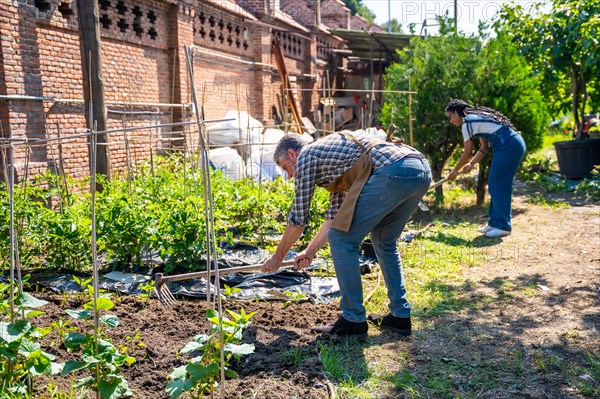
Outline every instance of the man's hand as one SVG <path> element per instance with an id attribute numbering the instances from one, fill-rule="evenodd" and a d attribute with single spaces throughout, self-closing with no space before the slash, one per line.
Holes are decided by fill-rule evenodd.
<path id="1" fill-rule="evenodd" d="M 294 260 L 294 268 L 295 270 L 299 270 L 308 267 L 312 262 L 315 256 L 315 252 L 312 251 L 307 248 L 296 256 Z"/>
<path id="2" fill-rule="evenodd" d="M 279 257 L 280 256 L 274 255 L 263 264 L 262 271 L 267 272 L 272 272 L 277 271 L 282 265 L 283 261 L 284 260 Z"/>
<path id="3" fill-rule="evenodd" d="M 455 180 L 457 177 L 458 176 L 458 172 L 454 170 L 447 176 L 448 180 Z"/>

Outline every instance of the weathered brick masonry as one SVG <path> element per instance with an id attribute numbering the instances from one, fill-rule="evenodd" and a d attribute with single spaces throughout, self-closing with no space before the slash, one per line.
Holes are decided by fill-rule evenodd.
<path id="1" fill-rule="evenodd" d="M 222 118 L 228 110 L 242 110 L 265 123 L 271 123 L 281 84 L 271 53 L 271 44 L 276 37 L 281 43 L 289 75 L 294 77 L 298 88 L 311 90 L 321 88 L 323 71 L 329 55 L 327 49 L 344 45 L 321 24 L 319 0 L 266 1 L 190 0 L 98 0 L 103 62 L 102 68 L 109 129 L 192 120 L 190 86 L 183 46 L 196 46 L 194 65 L 195 89 L 207 119 Z M 31 140 L 69 136 L 86 132 L 79 37 L 75 0 L 3 0 L 0 4 L 0 75 L 0 119 L 3 136 Z M 140 159 L 181 142 L 181 131 L 191 129 L 178 127 L 115 133 L 109 137 L 111 163 L 114 170 L 123 169 L 126 162 L 126 139 L 130 157 Z M 81 137 L 76 140 L 33 146 L 29 158 L 30 173 L 56 167 L 61 151 L 66 173 L 77 178 L 88 174 L 87 138 Z M 302 115 L 310 117 L 318 98 L 316 92 L 304 91 L 298 93 Z M 28 158 L 26 148 L 18 145 L 15 155 L 20 175 Z"/>

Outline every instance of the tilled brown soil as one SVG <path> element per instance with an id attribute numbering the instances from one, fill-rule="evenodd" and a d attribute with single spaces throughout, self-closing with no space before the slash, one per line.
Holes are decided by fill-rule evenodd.
<path id="1" fill-rule="evenodd" d="M 328 323 L 337 319 L 338 313 L 336 306 L 320 304 L 301 303 L 284 306 L 284 302 L 244 302 L 230 301 L 223 304 L 226 308 L 238 313 L 242 306 L 246 313 L 255 312 L 250 326 L 243 330 L 243 342 L 255 344 L 255 353 L 243 357 L 232 367 L 240 376 L 235 379 L 228 379 L 224 385 L 224 398 L 321 399 L 328 397 L 328 387 L 318 355 L 318 346 L 323 338 L 310 331 L 312 326 Z M 136 398 L 170 398 L 165 389 L 167 382 L 166 376 L 175 368 L 185 363 L 187 356 L 177 357 L 177 353 L 196 335 L 208 332 L 206 317 L 207 301 L 179 301 L 173 308 L 165 308 L 156 299 L 140 300 L 132 296 L 122 296 L 117 299 L 113 314 L 119 317 L 119 326 L 107 331 L 115 345 L 123 344 L 129 348 L 128 353 L 136 359 L 135 364 L 122 370 L 121 375 L 125 376 Z M 34 324 L 49 325 L 52 320 L 69 319 L 63 309 L 80 309 L 83 303 L 82 299 L 73 297 L 64 300 L 63 296 L 41 294 L 36 297 L 52 302 L 43 308 L 46 314 L 35 319 Z M 293 348 L 303 349 L 313 356 L 297 365 L 284 353 Z M 63 362 L 69 359 L 77 359 L 77 354 L 69 353 L 53 345 L 44 349 L 58 356 L 56 361 Z M 52 377 L 66 392 L 72 378 Z M 54 333 L 47 337 L 47 342 L 58 339 Z M 132 341 L 132 337 L 141 335 L 141 340 Z M 37 387 L 41 395 L 45 392 L 41 387 Z"/>
<path id="2" fill-rule="evenodd" d="M 473 242 L 466 241 L 460 245 L 484 244 L 475 248 L 475 256 L 485 253 L 486 259 L 477 266 L 464 265 L 464 281 L 441 283 L 432 287 L 447 296 L 438 303 L 447 307 L 447 312 L 429 316 L 424 308 L 413 320 L 415 332 L 411 338 L 402 338 L 392 332 L 370 327 L 368 341 L 352 352 L 358 369 L 381 368 L 398 377 L 410 373 L 419 392 L 416 397 L 541 399 L 588 398 L 600 391 L 598 376 L 590 373 L 588 353 L 598 360 L 600 353 L 600 206 L 579 201 L 566 208 L 552 208 L 531 204 L 527 196 L 530 192 L 520 187 L 514 201 L 514 231 L 511 236 L 491 241 L 474 235 Z M 226 301 L 223 307 L 236 311 L 256 312 L 251 325 L 243 333 L 243 342 L 255 344 L 255 353 L 244 357 L 231 368 L 239 373 L 239 378 L 227 380 L 215 397 L 223 399 L 329 399 L 331 386 L 324 374 L 319 354 L 320 346 L 328 341 L 309 331 L 312 326 L 334 321 L 339 313 L 335 305 L 303 303 L 284 306 L 284 302 L 246 302 Z M 154 299 L 143 301 L 127 295 L 117 299 L 114 311 L 120 320 L 120 325 L 109 332 L 114 344 L 126 345 L 138 362 L 122 371 L 134 393 L 134 398 L 166 399 L 166 376 L 175 368 L 185 363 L 186 357 L 177 357 L 178 351 L 196 335 L 207 330 L 205 301 L 178 301 L 175 307 L 166 310 Z M 83 299 L 42 293 L 38 296 L 52 302 L 42 309 L 48 313 L 35 319 L 33 324 L 45 326 L 60 318 L 68 319 L 63 310 L 81 308 Z M 409 388 L 382 381 L 372 386 L 371 397 L 375 399 L 394 399 L 415 397 Z M 54 333 L 47 337 L 45 350 L 54 353 L 61 362 L 74 357 L 50 342 L 58 338 Z M 309 355 L 296 364 L 288 355 L 294 347 Z M 67 392 L 72 379 L 52 377 L 62 391 Z M 41 398 L 50 398 L 40 382 L 37 388 Z M 434 384 L 448 383 L 444 396 Z M 472 220 L 480 219 L 471 211 L 463 217 Z M 130 340 L 136 336 L 141 337 L 143 347 Z M 353 382 L 360 385 L 359 372 Z M 343 393 L 340 398 L 354 398 Z M 89 392 L 85 398 L 96 397 Z M 555 198 L 566 202 L 570 198 Z"/>

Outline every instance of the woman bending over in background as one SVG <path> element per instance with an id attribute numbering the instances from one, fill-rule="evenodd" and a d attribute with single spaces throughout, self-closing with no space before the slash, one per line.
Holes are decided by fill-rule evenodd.
<path id="1" fill-rule="evenodd" d="M 489 210 L 489 222 L 478 231 L 489 237 L 501 237 L 511 234 L 512 196 L 513 177 L 526 152 L 524 140 L 508 118 L 497 111 L 486 107 L 475 107 L 459 99 L 453 99 L 447 105 L 445 109 L 447 115 L 453 125 L 461 127 L 464 141 L 464 149 L 461 157 L 447 179 L 454 180 L 459 173 L 469 173 L 475 164 L 483 158 L 491 147 L 493 154 L 488 179 L 488 189 L 491 199 Z M 474 146 L 474 139 L 479 139 L 480 147 L 469 163 Z"/>

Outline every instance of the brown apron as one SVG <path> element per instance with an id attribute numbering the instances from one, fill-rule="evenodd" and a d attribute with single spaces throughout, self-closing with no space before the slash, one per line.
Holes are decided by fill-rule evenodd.
<path id="1" fill-rule="evenodd" d="M 349 170 L 342 175 L 334 182 L 328 185 L 326 189 L 331 193 L 348 190 L 346 195 L 336 215 L 333 220 L 331 227 L 345 232 L 349 231 L 353 216 L 357 200 L 364 186 L 371 174 L 372 166 L 371 149 L 376 145 L 385 142 L 381 141 L 377 141 L 373 143 L 367 148 L 349 133 L 341 133 L 350 138 L 363 150 L 363 153 Z"/>

